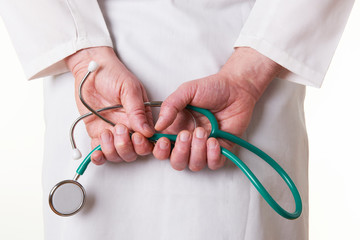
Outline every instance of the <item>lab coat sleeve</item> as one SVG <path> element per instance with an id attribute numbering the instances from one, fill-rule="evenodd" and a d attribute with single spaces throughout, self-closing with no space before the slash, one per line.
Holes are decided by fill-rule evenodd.
<path id="1" fill-rule="evenodd" d="M 279 77 L 294 82 L 311 86 L 320 87 L 322 83 L 332 58 L 341 36 L 354 2 L 353 0 L 256 0 L 241 32 L 233 47 L 238 47 L 245 46 L 253 48 L 276 62 L 286 68 Z"/>
<path id="2" fill-rule="evenodd" d="M 0 0 L 0 13 L 4 21 L 27 78 L 31 79 L 68 72 L 68 70 L 64 62 L 64 58 L 83 48 L 99 46 L 107 46 L 112 47 L 112 42 L 106 24 L 99 6 L 97 0 L 9 0 Z"/>

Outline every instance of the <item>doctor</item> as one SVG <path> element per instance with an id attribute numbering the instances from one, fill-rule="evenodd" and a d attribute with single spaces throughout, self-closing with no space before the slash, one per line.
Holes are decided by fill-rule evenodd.
<path id="1" fill-rule="evenodd" d="M 44 209 L 45 239 L 308 239 L 308 222 L 307 141 L 303 110 L 305 85 L 320 86 L 354 1 L 261 1 L 207 0 L 191 1 L 84 1 L 17 1 L 1 2 L 1 11 L 29 80 L 45 76 L 46 144 L 44 163 Z M 187 112 L 180 111 L 188 104 L 211 109 L 220 123 L 220 128 L 238 135 L 269 153 L 289 174 L 298 186 L 304 205 L 303 215 L 296 221 L 286 220 L 274 213 L 240 171 L 230 162 L 219 156 L 219 145 L 229 147 L 226 142 L 206 138 L 208 125 L 195 115 L 198 127 L 194 130 Z M 106 114 L 118 124 L 114 129 L 94 117 L 85 122 L 86 129 L 77 133 L 81 150 L 90 150 L 91 145 L 102 144 L 103 152 L 94 153 L 93 162 L 103 166 L 90 168 L 82 181 L 87 189 L 89 200 L 84 211 L 73 217 L 64 219 L 52 214 L 47 205 L 47 193 L 56 182 L 73 173 L 78 164 L 70 161 L 67 131 L 73 119 L 78 115 L 74 95 L 74 89 L 83 75 L 89 60 L 96 60 L 101 67 L 86 84 L 85 98 L 94 108 L 121 103 L 125 105 L 125 110 Z M 290 210 L 294 207 L 290 193 L 277 175 L 254 156 L 240 149 L 233 150 L 250 166 L 281 205 Z M 143 107 L 142 101 L 166 99 L 154 129 L 173 132 L 182 128 L 172 153 L 167 139 L 161 139 L 154 147 L 146 140 L 154 131 L 151 110 Z M 80 113 L 86 112 L 81 104 L 77 104 Z M 129 139 L 129 129 L 137 132 Z M 157 158 L 171 161 L 160 161 L 152 157 L 151 152 Z"/>

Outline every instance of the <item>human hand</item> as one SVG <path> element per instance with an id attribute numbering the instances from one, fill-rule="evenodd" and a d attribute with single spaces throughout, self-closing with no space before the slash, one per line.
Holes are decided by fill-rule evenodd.
<path id="1" fill-rule="evenodd" d="M 241 136 L 244 132 L 249 124 L 254 107 L 256 103 L 263 93 L 270 82 L 282 69 L 282 67 L 270 59 L 264 56 L 253 49 L 245 47 L 241 47 L 236 49 L 230 58 L 218 73 L 207 77 L 187 82 L 183 84 L 163 102 L 158 120 L 155 126 L 156 131 L 161 131 L 167 128 L 173 123 L 176 118 L 177 114 L 189 104 L 198 107 L 208 109 L 213 113 L 219 124 L 220 129 L 231 133 L 237 136 Z M 169 148 L 161 148 L 159 145 L 169 141 L 165 138 L 161 138 L 156 144 L 153 151 L 154 156 L 160 159 L 167 159 L 170 155 L 170 161 L 173 168 L 177 170 L 183 170 L 188 166 L 191 171 L 198 171 L 202 169 L 207 165 L 210 169 L 215 170 L 223 166 L 225 161 L 225 157 L 221 156 L 220 145 L 228 149 L 232 148 L 234 145 L 222 139 L 208 138 L 208 134 L 211 130 L 211 126 L 206 117 L 200 114 L 193 113 L 196 117 L 198 127 L 192 133 L 188 130 L 184 130 L 179 133 L 174 147 L 171 153 Z"/>
<path id="2" fill-rule="evenodd" d="M 100 114 L 117 125 L 114 127 L 95 116 L 91 116 L 84 119 L 87 131 L 92 140 L 92 148 L 100 144 L 103 151 L 97 151 L 92 154 L 92 161 L 98 165 L 103 164 L 107 160 L 115 162 L 119 162 L 123 160 L 128 162 L 136 160 L 137 155 L 146 155 L 151 153 L 153 146 L 145 137 L 150 137 L 154 134 L 152 115 L 149 107 L 144 107 L 144 101 L 149 101 L 145 89 L 138 79 L 126 68 L 118 58 L 112 48 L 106 47 L 96 47 L 82 50 L 66 58 L 65 61 L 75 78 L 75 94 L 77 106 L 81 115 L 90 111 L 81 103 L 78 94 L 78 88 L 82 79 L 87 72 L 87 67 L 90 61 L 94 60 L 101 66 L 93 73 L 88 78 L 86 82 L 83 86 L 83 97 L 88 104 L 94 109 L 121 104 L 125 107 L 123 109 L 106 111 Z M 136 131 L 130 139 L 129 130 Z"/>

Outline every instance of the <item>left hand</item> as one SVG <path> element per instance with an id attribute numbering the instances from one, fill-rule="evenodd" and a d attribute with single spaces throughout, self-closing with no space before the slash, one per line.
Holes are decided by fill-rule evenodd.
<path id="1" fill-rule="evenodd" d="M 163 102 L 160 112 L 158 121 L 155 126 L 156 131 L 162 131 L 172 125 L 178 113 L 182 111 L 188 104 L 198 107 L 208 109 L 213 113 L 219 124 L 220 129 L 231 133 L 237 136 L 241 136 L 246 129 L 250 121 L 255 104 L 261 96 L 272 79 L 282 70 L 281 66 L 253 49 L 246 47 L 241 47 L 236 49 L 230 58 L 218 73 L 207 77 L 187 82 L 183 84 Z M 224 140 L 212 138 L 208 138 L 208 134 L 211 130 L 211 126 L 206 117 L 200 114 L 194 113 L 198 127 L 192 132 L 184 130 L 179 133 L 174 147 L 170 154 L 170 147 L 169 140 L 165 138 L 159 139 L 154 148 L 153 153 L 156 158 L 161 159 L 165 159 L 170 157 L 170 161 L 173 168 L 177 170 L 183 170 L 188 166 L 191 171 L 198 171 L 202 169 L 207 165 L 210 169 L 214 170 L 223 166 L 226 158 L 220 155 L 220 145 L 228 149 L 233 148 L 232 144 Z"/>
<path id="2" fill-rule="evenodd" d="M 75 89 L 77 90 L 82 79 L 88 70 L 87 68 L 89 61 L 94 60 L 99 63 L 101 67 L 97 71 L 90 75 L 86 83 L 83 87 L 84 97 L 89 105 L 95 109 L 101 108 L 105 106 L 109 106 L 122 104 L 124 108 L 100 113 L 102 115 L 116 124 L 115 128 L 94 115 L 84 119 L 84 121 L 87 131 L 92 141 L 91 142 L 93 148 L 100 144 L 102 151 L 95 151 L 91 156 L 92 162 L 97 165 L 103 164 L 107 161 L 116 162 L 124 161 L 129 162 L 136 160 L 138 155 L 147 155 L 151 153 L 153 145 L 145 138 L 153 135 L 154 131 L 151 110 L 149 107 L 144 108 L 144 101 L 148 101 L 146 90 L 140 81 L 127 68 L 120 60 L 112 48 L 108 47 L 94 47 L 81 50 L 72 55 L 68 56 L 65 61 L 75 78 Z M 78 109 L 81 114 L 87 113 L 88 109 L 81 103 L 77 91 L 75 93 Z M 136 131 L 130 139 L 129 131 L 131 130 Z"/>

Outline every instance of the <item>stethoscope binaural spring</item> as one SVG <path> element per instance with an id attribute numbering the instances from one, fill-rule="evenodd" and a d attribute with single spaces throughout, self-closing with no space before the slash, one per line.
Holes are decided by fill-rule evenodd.
<path id="1" fill-rule="evenodd" d="M 185 108 L 189 110 L 198 112 L 206 116 L 210 122 L 211 126 L 211 132 L 209 137 L 221 138 L 226 139 L 250 151 L 258 156 L 270 165 L 280 176 L 285 182 L 289 188 L 294 198 L 295 204 L 295 208 L 294 212 L 289 212 L 284 209 L 277 203 L 263 186 L 252 171 L 237 156 L 227 149 L 221 147 L 221 153 L 238 166 L 244 173 L 253 185 L 272 208 L 281 216 L 288 219 L 296 219 L 301 215 L 302 209 L 302 203 L 300 195 L 294 183 L 287 173 L 282 169 L 280 165 L 267 154 L 255 146 L 236 136 L 227 132 L 220 130 L 215 116 L 208 110 L 189 105 Z M 85 191 L 81 184 L 76 180 L 84 173 L 91 160 L 91 155 L 94 151 L 101 150 L 100 144 L 92 150 L 84 159 L 76 171 L 76 174 L 73 180 L 66 180 L 59 183 L 51 190 L 49 197 L 49 203 L 52 210 L 57 214 L 61 216 L 70 216 L 76 213 L 81 209 L 85 202 Z M 94 114 L 108 123 L 114 126 L 115 124 L 110 121 L 99 114 L 100 112 L 123 107 L 120 105 L 103 108 L 98 110 L 94 110 L 86 103 L 82 97 L 82 86 L 91 72 L 95 71 L 97 67 L 97 63 L 91 62 L 88 68 L 88 72 L 83 79 L 79 87 L 79 96 L 82 102 L 91 112 L 80 117 L 73 124 L 70 131 L 70 137 L 74 153 L 73 157 L 80 158 L 81 154 L 77 148 L 73 136 L 74 128 L 79 121 L 93 114 Z M 155 141 L 162 137 L 167 137 L 170 141 L 175 142 L 177 135 L 156 133 L 148 140 Z M 162 102 L 148 102 L 144 105 L 160 107 Z M 70 198 L 66 198 L 66 194 L 71 194 Z M 72 203 L 63 203 L 69 200 L 71 199 Z"/>

